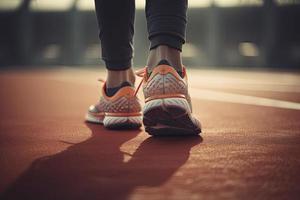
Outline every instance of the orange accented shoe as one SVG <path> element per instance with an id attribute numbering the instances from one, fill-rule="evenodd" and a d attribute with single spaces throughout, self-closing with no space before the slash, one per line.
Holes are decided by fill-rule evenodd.
<path id="1" fill-rule="evenodd" d="M 134 128 L 138 128 L 142 125 L 142 121 L 141 106 L 139 100 L 135 94 L 135 88 L 131 86 L 126 86 L 119 89 L 114 95 L 110 97 L 106 95 L 105 88 L 105 83 L 102 89 L 102 96 L 99 102 L 94 105 L 90 106 L 85 118 L 89 122 L 95 123 L 99 123 L 103 124 L 106 128 L 115 129 L 130 128 L 128 129 Z"/>
<path id="2" fill-rule="evenodd" d="M 146 131 L 151 135 L 161 136 L 164 135 L 197 135 L 201 133 L 201 127 L 200 123 L 196 118 L 192 116 L 192 109 L 190 97 L 188 93 L 187 78 L 186 71 L 184 67 L 181 75 L 171 66 L 167 64 L 160 64 L 153 69 L 149 76 L 146 67 L 144 70 L 136 73 L 143 76 L 143 90 L 145 98 L 145 105 L 143 111 L 143 121 Z"/>

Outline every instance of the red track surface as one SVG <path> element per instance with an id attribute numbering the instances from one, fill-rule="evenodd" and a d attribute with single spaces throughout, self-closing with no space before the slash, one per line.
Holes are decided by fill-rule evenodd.
<path id="1" fill-rule="evenodd" d="M 103 76 L 103 72 L 92 70 L 57 69 L 53 70 L 18 72 L 1 72 L 0 77 L 1 116 L 0 129 L 0 194 L 6 199 L 134 199 L 299 199 L 300 191 L 300 109 L 296 109 L 300 104 L 300 76 L 296 74 L 284 73 L 193 70 L 189 85 L 194 89 L 192 94 L 195 115 L 200 118 L 203 125 L 202 137 L 176 138 L 163 138 L 149 137 L 142 129 L 137 131 L 107 131 L 102 126 L 86 124 L 83 119 L 87 107 L 98 99 L 96 77 Z M 249 97 L 265 97 L 267 106 L 252 105 L 257 102 L 246 101 Z M 217 91 L 238 96 L 229 95 L 227 99 L 219 98 Z M 278 106 L 274 100 L 285 100 Z M 283 104 L 288 107 L 293 106 L 295 108 L 279 108 Z M 290 106 L 290 102 L 297 103 Z"/>

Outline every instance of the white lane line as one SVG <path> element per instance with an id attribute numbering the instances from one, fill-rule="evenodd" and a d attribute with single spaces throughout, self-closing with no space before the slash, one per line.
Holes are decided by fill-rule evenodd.
<path id="1" fill-rule="evenodd" d="M 300 110 L 300 103 L 290 102 L 288 101 L 278 100 L 267 98 L 251 96 L 238 94 L 209 90 L 199 89 L 190 88 L 190 91 L 192 98 L 208 100 L 214 101 L 225 102 L 244 104 L 250 105 L 263 106 L 281 108 L 287 109 Z"/>
<path id="2" fill-rule="evenodd" d="M 221 84 L 208 83 L 204 84 L 199 84 L 197 85 L 205 86 L 209 86 L 209 88 L 220 89 L 230 89 L 237 90 L 252 91 L 256 91 L 277 92 L 281 92 L 288 93 L 286 92 L 295 93 L 300 93 L 300 84 L 299 86 L 295 86 L 275 85 L 243 85 L 238 83 L 230 85 L 228 84 Z M 195 83 L 193 82 L 192 82 L 193 84 Z"/>
<path id="3" fill-rule="evenodd" d="M 229 89 L 247 90 L 252 91 L 262 91 L 283 92 L 291 92 L 300 93 L 300 83 L 292 80 L 289 82 L 278 82 L 280 81 L 275 82 L 256 80 L 249 80 L 241 81 L 245 79 L 227 78 L 221 78 L 217 79 L 207 78 L 203 78 L 196 79 L 196 78 L 192 76 L 189 80 L 193 85 L 201 86 L 202 87 Z"/>

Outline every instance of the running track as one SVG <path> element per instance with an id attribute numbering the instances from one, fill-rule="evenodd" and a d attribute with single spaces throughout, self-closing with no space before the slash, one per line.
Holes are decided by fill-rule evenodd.
<path id="1" fill-rule="evenodd" d="M 52 70 L 4 71 L 0 73 L 1 120 L 0 129 L 0 199 L 61 200 L 72 199 L 140 199 L 144 200 L 169 199 L 299 199 L 300 191 L 300 74 L 285 72 L 224 70 L 190 70 L 190 86 L 195 115 L 200 118 L 203 125 L 202 137 L 176 138 L 161 138 L 149 137 L 142 129 L 137 131 L 107 131 L 99 125 L 91 125 L 84 122 L 83 117 L 88 106 L 96 101 L 99 94 L 99 84 L 96 79 L 105 75 L 103 71 L 92 69 L 57 68 Z"/>

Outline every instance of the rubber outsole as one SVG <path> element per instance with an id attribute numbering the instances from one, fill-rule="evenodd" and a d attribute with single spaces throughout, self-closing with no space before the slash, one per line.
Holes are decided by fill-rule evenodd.
<path id="1" fill-rule="evenodd" d="M 178 136 L 199 135 L 201 132 L 201 126 L 199 122 L 191 115 L 191 111 L 187 102 L 186 99 L 180 98 L 168 98 L 164 99 L 158 99 L 147 102 L 143 114 L 143 122 L 145 127 L 146 133 L 147 131 L 150 135 L 157 136 Z"/>
<path id="2" fill-rule="evenodd" d="M 131 117 L 126 116 L 122 117 L 123 116 L 114 117 L 110 116 L 106 116 L 101 118 L 98 118 L 88 113 L 85 118 L 87 122 L 101 124 L 103 124 L 105 128 L 110 129 L 137 129 L 141 127 L 142 125 L 142 117 L 140 116 L 129 116 Z"/>

